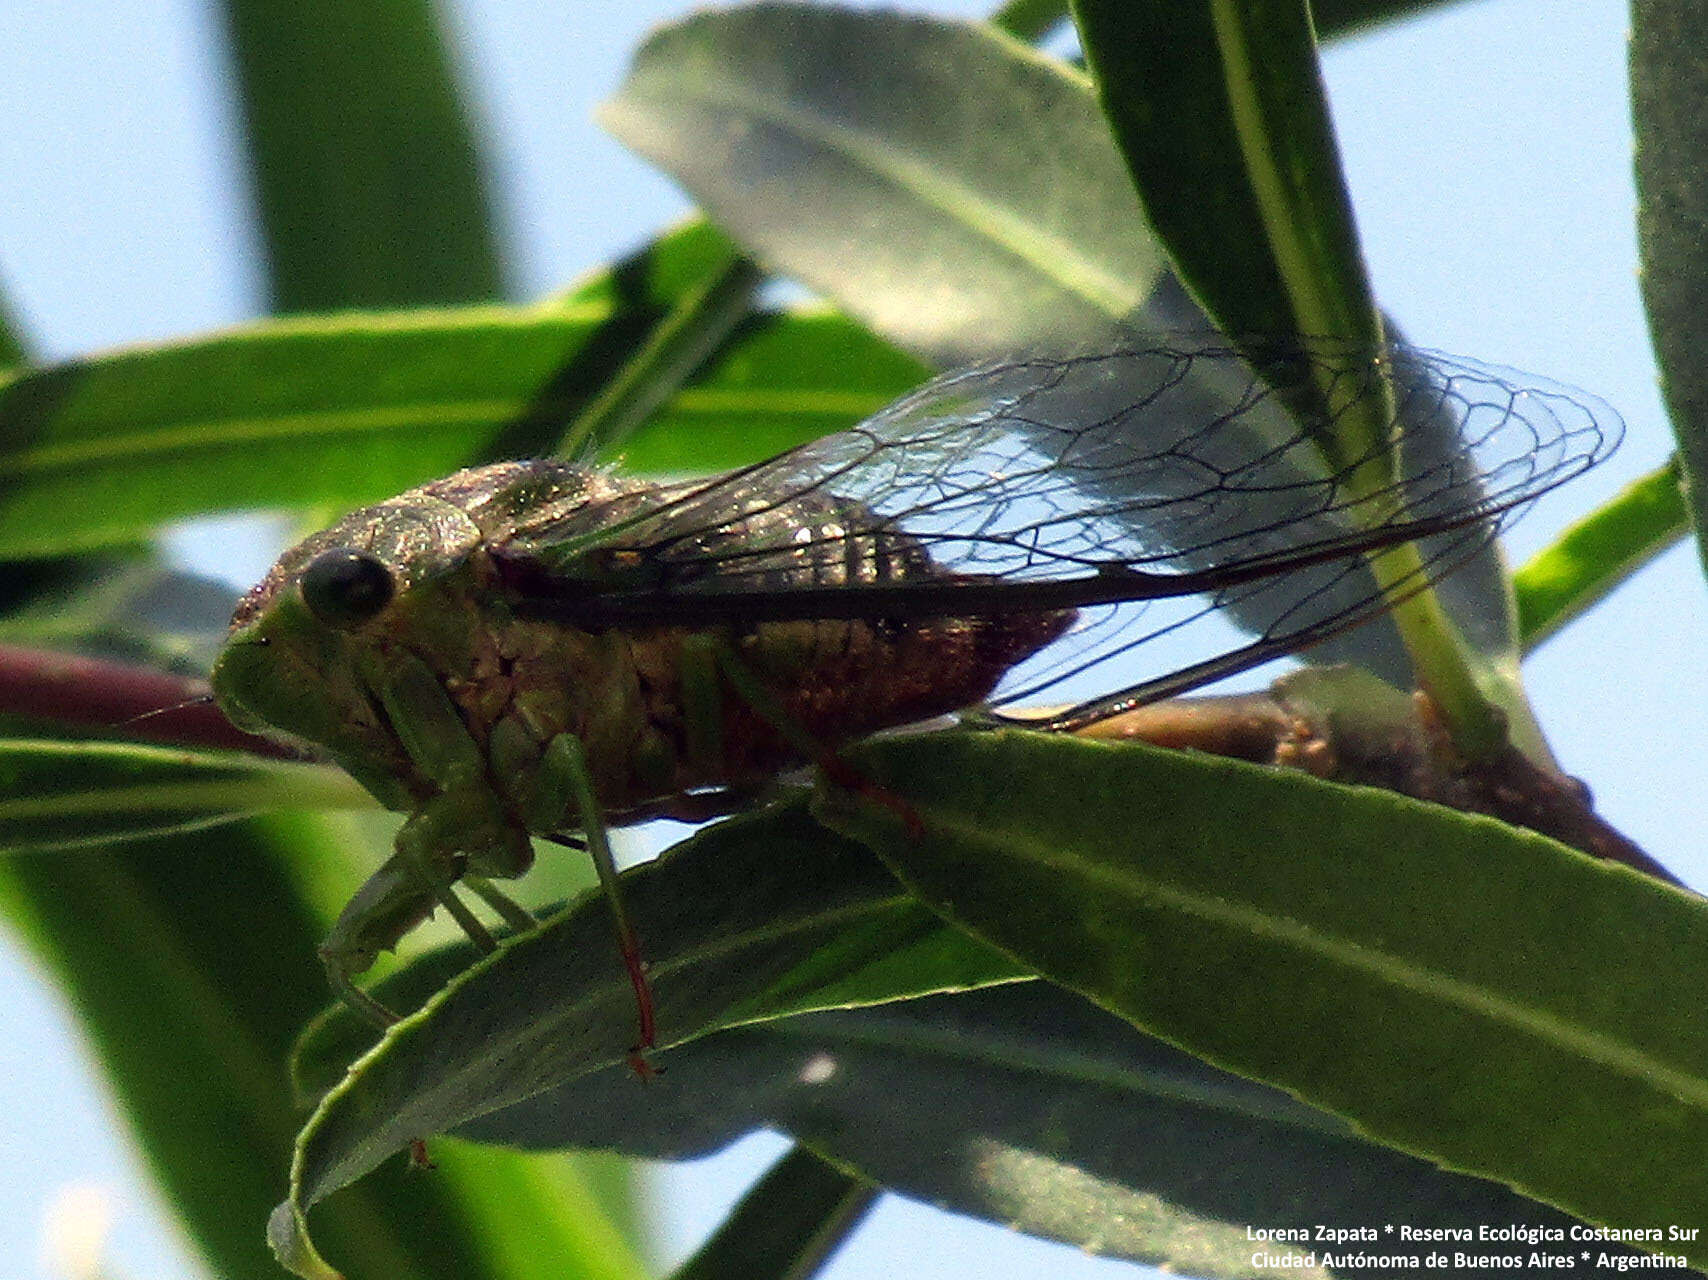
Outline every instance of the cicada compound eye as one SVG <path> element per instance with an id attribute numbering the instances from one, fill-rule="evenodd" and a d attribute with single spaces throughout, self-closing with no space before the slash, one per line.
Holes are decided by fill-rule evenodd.
<path id="1" fill-rule="evenodd" d="M 322 553 L 313 559 L 301 573 L 300 583 L 303 600 L 312 614 L 328 626 L 346 628 L 360 624 L 382 611 L 395 594 L 395 580 L 386 563 L 367 553 L 346 547 Z"/>

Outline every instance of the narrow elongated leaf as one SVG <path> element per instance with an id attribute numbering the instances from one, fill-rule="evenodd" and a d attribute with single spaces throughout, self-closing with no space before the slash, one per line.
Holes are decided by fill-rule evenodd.
<path id="1" fill-rule="evenodd" d="M 319 822 L 275 818 L 123 848 L 0 858 L 0 909 L 71 995 L 152 1169 L 214 1274 L 233 1280 L 274 1280 L 279 1274 L 261 1232 L 300 1115 L 292 1101 L 283 1065 L 294 1029 L 324 1002 L 326 987 L 314 949 L 322 927 L 301 886 L 311 872 L 348 885 L 348 832 Z M 329 1255 L 355 1277 L 541 1280 L 571 1272 L 613 1280 L 639 1276 L 571 1168 L 499 1175 L 496 1156 L 477 1152 L 467 1159 L 453 1152 L 442 1178 L 397 1178 L 355 1192 L 324 1212 L 319 1225 Z M 494 1233 L 515 1212 L 527 1217 L 530 1248 L 495 1263 Z"/>
<path id="2" fill-rule="evenodd" d="M 182 751 L 125 743 L 0 740 L 0 851 L 13 852 L 84 847 L 119 839 L 206 827 L 263 812 L 287 809 L 372 809 L 372 799 L 344 772 L 325 766 L 261 759 L 236 753 Z"/>
<path id="3" fill-rule="evenodd" d="M 219 7 L 227 37 L 268 263 L 273 309 L 283 311 L 473 301 L 499 297 L 503 284 L 482 160 L 431 0 L 402 0 L 352 5 L 339 0 L 225 0 Z"/>
<path id="4" fill-rule="evenodd" d="M 230 585 L 162 565 L 157 557 L 120 550 L 114 553 L 85 555 L 7 566 L 0 602 L 0 643 L 71 647 L 106 658 L 140 662 L 188 676 L 207 672 L 227 631 L 236 595 Z"/>
<path id="5" fill-rule="evenodd" d="M 1535 648 L 1689 533 L 1690 527 L 1679 462 L 1675 459 L 1629 485 L 1612 499 L 1577 522 L 1518 571 L 1514 579 L 1521 641 L 1526 651 Z"/>
<path id="6" fill-rule="evenodd" d="M 1698 54 L 1708 36 L 1708 14 L 1694 0 L 1638 0 L 1632 5 L 1630 54 L 1641 283 L 1664 392 L 1686 482 L 1684 489 L 1699 542 L 1699 553 L 1708 561 L 1708 375 L 1699 356 L 1708 335 L 1708 255 L 1704 250 L 1704 227 L 1708 227 L 1708 120 L 1700 109 L 1708 90 L 1708 66 Z"/>
<path id="7" fill-rule="evenodd" d="M 754 294 L 764 275 L 735 245 L 709 224 L 693 221 L 640 251 L 654 260 L 636 266 L 669 266 L 667 259 L 694 259 L 692 269 L 668 284 L 670 300 L 603 389 L 571 422 L 554 452 L 573 457 L 608 448 L 626 439 L 681 387 L 732 334 L 751 309 Z M 615 271 L 600 273 L 600 281 L 612 281 L 629 264 L 621 264 Z"/>
<path id="8" fill-rule="evenodd" d="M 1068 16 L 1066 0 L 1008 0 L 989 17 L 992 25 L 1014 37 L 1032 43 L 1039 41 Z"/>
<path id="9" fill-rule="evenodd" d="M 1316 0 L 1312 5 L 1312 16 L 1320 35 L 1326 39 L 1384 23 L 1421 15 L 1456 0 Z M 1010 0 L 992 19 L 993 23 L 1022 38 L 1035 39 L 1056 22 L 1067 18 L 1067 0 Z"/>
<path id="10" fill-rule="evenodd" d="M 669 1071 L 639 1091 L 624 1068 L 607 1068 L 465 1125 L 461 1135 L 529 1149 L 608 1148 L 655 1159 L 695 1159 L 759 1128 L 779 1129 L 886 1187 L 935 1204 L 1107 1254 L 1162 1263 L 1183 1275 L 1252 1275 L 1249 1223 L 1312 1232 L 1317 1224 L 1348 1230 L 1380 1221 L 1475 1232 L 1479 1224 L 1516 1222 L 1568 1230 L 1573 1220 L 1496 1184 L 1453 1174 L 1357 1137 L 1345 1123 L 1270 1088 L 1218 1071 L 1048 983 L 1032 982 L 856 1009 L 796 1016 L 721 1031 L 672 1050 Z M 319 1024 L 297 1058 L 328 1085 L 337 1082 L 355 1049 L 331 1024 L 355 1022 L 342 1012 Z M 1440 1246 L 1384 1236 L 1373 1252 L 1414 1257 Z"/>
<path id="11" fill-rule="evenodd" d="M 125 351 L 38 370 L 0 383 L 0 556 L 44 555 L 134 538 L 176 518 L 217 510 L 343 507 L 380 499 L 474 460 L 542 450 L 579 406 L 604 386 L 616 358 L 605 346 L 621 313 L 607 305 L 549 305 L 512 309 L 481 307 L 270 322 L 207 340 Z M 913 381 L 916 366 L 837 317 L 822 314 L 761 319 L 750 324 L 713 367 L 665 406 L 657 432 L 629 446 L 633 457 L 649 466 L 680 468 L 749 461 L 781 442 L 798 443 L 848 424 L 881 406 Z"/>
<path id="12" fill-rule="evenodd" d="M 0 289 L 0 372 L 27 363 L 30 355 L 21 332 L 13 322 L 10 303 L 4 291 Z"/>
<path id="13" fill-rule="evenodd" d="M 663 1048 L 731 1024 L 796 1012 L 1015 980 L 1026 972 L 948 927 L 909 899 L 865 849 L 827 834 L 795 806 L 717 825 L 660 860 L 625 874 L 625 896 L 645 948 Z M 503 946 L 399 1024 L 324 1099 L 300 1137 L 290 1197 L 273 1218 L 274 1245 L 283 1259 L 312 1259 L 302 1216 L 317 1200 L 365 1173 L 414 1138 L 436 1133 L 623 1059 L 634 1034 L 634 1000 L 616 956 L 605 905 L 592 897 Z"/>
<path id="14" fill-rule="evenodd" d="M 1708 905 L 1617 865 L 1596 863 L 1538 836 L 1381 792 L 1341 787 L 1228 761 L 1148 750 L 1140 757 L 1085 743 L 1011 734 L 874 742 L 850 754 L 855 765 L 915 804 L 928 836 L 912 838 L 888 816 L 826 797 L 818 808 L 840 828 L 872 843 L 924 899 L 953 920 L 1141 1026 L 1229 1069 L 1274 1083 L 1347 1118 L 1380 1141 L 1505 1183 L 1596 1222 L 1659 1231 L 1708 1218 L 1708 1176 L 1695 1154 L 1708 1139 L 1708 1024 L 1694 1014 L 1708 953 Z M 1703 1262 L 1701 1242 L 1670 1245 Z"/>
<path id="15" fill-rule="evenodd" d="M 1074 0 L 1074 14 L 1099 96 L 1149 218 L 1184 283 L 1225 332 L 1237 335 L 1336 337 L 1366 349 L 1382 336 L 1357 242 L 1316 61 L 1313 36 L 1304 0 L 1218 0 L 1184 5 L 1155 0 Z"/>
<path id="16" fill-rule="evenodd" d="M 807 5 L 759 4 L 697 15 L 659 31 L 639 52 L 622 90 L 602 111 L 601 120 L 620 139 L 671 173 L 770 270 L 801 279 L 909 350 L 942 365 L 1049 345 L 1097 343 L 1144 300 L 1164 269 L 1083 77 L 986 26 Z"/>
<path id="17" fill-rule="evenodd" d="M 1349 396 L 1344 378 L 1362 351 L 1381 347 L 1385 337 L 1367 277 L 1341 172 L 1306 0 L 1216 0 L 1183 6 L 1155 0 L 1074 0 L 1074 13 L 1099 95 L 1145 208 L 1181 279 L 1220 328 L 1254 351 L 1290 353 L 1330 337 L 1350 344 L 1345 359 L 1324 361 L 1308 384 L 1288 393 L 1333 471 L 1364 492 L 1387 493 L 1393 477 L 1389 438 L 1396 392 Z M 1391 615 L 1417 668 L 1419 685 L 1430 689 L 1454 743 L 1473 758 L 1504 746 L 1511 725 L 1521 746 L 1540 760 L 1548 757 L 1507 663 L 1467 647 L 1437 597 L 1426 590 L 1397 605 Z M 1371 569 L 1386 588 L 1413 578 L 1418 565 L 1417 549 L 1401 545 L 1370 558 Z"/>
<path id="18" fill-rule="evenodd" d="M 862 1178 L 839 1169 L 808 1150 L 796 1147 L 784 1155 L 751 1189 L 706 1243 L 672 1275 L 672 1280 L 809 1280 L 865 1215 L 876 1196 L 876 1189 Z"/>
<path id="19" fill-rule="evenodd" d="M 627 471 L 647 474 L 707 473 L 750 463 L 860 421 L 923 381 L 929 371 L 918 361 L 877 338 L 847 318 L 821 310 L 751 316 L 710 365 L 623 444 L 618 455 Z"/>
<path id="20" fill-rule="evenodd" d="M 1312 0 L 1311 14 L 1319 34 L 1325 39 L 1358 32 L 1372 26 L 1424 15 L 1460 0 Z"/>

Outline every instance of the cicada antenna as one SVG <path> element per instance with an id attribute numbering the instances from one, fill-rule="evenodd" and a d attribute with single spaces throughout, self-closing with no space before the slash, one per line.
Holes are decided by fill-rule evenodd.
<path id="1" fill-rule="evenodd" d="M 216 700 L 212 693 L 208 692 L 138 714 L 110 726 L 115 729 L 128 729 L 142 722 L 190 708 L 214 705 Z"/>

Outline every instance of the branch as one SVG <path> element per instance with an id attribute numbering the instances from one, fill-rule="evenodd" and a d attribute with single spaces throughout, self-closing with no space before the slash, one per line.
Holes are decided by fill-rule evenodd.
<path id="1" fill-rule="evenodd" d="M 1077 731 L 1083 736 L 1195 750 L 1277 766 L 1301 768 L 1325 779 L 1377 786 L 1466 811 L 1484 813 L 1549 836 L 1595 857 L 1616 861 L 1670 883 L 1681 883 L 1662 865 L 1596 814 L 1587 788 L 1576 779 L 1540 767 L 1513 748 L 1474 762 L 1455 751 L 1423 695 L 1415 695 L 1408 722 L 1334 715 L 1308 697 L 1289 696 L 1285 680 L 1265 693 L 1173 699 L 1141 707 Z M 301 755 L 280 743 L 239 730 L 219 710 L 205 681 L 113 661 L 0 645 L 0 714 L 94 728 L 173 745 L 238 750 L 273 758 L 296 759 Z"/>
<path id="2" fill-rule="evenodd" d="M 1485 814 L 1548 836 L 1592 856 L 1621 863 L 1674 885 L 1682 883 L 1670 871 L 1595 813 L 1589 790 L 1581 781 L 1538 765 L 1512 747 L 1474 760 L 1456 751 L 1426 696 L 1415 694 L 1406 720 L 1335 715 L 1307 696 L 1292 696 L 1284 679 L 1270 690 L 1254 694 L 1174 699 L 1138 708 L 1079 730 L 1082 736 L 1201 751 L 1270 765 L 1299 768 L 1328 780 L 1379 787 L 1465 811 Z"/>
<path id="3" fill-rule="evenodd" d="M 0 713 L 61 724 L 96 728 L 136 738 L 178 745 L 244 751 L 273 758 L 298 759 L 301 755 L 280 744 L 238 729 L 220 711 L 205 680 L 169 674 L 150 667 L 0 644 Z"/>

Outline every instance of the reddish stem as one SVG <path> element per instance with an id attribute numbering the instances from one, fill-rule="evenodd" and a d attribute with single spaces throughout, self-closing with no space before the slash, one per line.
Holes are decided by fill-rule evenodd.
<path id="1" fill-rule="evenodd" d="M 205 681 L 166 673 L 150 667 L 0 644 L 0 712 L 34 719 L 106 729 L 132 737 L 173 744 L 245 751 L 253 754 L 289 759 L 298 756 L 285 746 L 237 729 L 219 710 Z"/>

